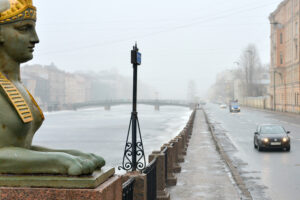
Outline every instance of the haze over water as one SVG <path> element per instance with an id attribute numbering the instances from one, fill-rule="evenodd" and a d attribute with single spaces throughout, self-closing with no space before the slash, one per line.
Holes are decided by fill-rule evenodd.
<path id="1" fill-rule="evenodd" d="M 131 106 L 127 105 L 112 107 L 110 111 L 105 111 L 103 107 L 83 109 L 75 111 L 65 111 L 46 113 L 46 120 L 40 129 L 36 134 L 34 138 L 33 144 L 58 149 L 75 149 L 87 152 L 95 153 L 104 157 L 106 161 L 106 166 L 111 166 L 116 167 L 121 165 L 123 156 L 125 143 L 128 129 L 131 111 Z M 153 106 L 138 105 L 138 113 L 141 129 L 146 157 L 147 162 L 148 156 L 153 150 L 159 150 L 162 145 L 177 135 L 184 127 L 191 113 L 189 108 L 169 106 L 160 107 L 160 111 L 155 111 Z"/>

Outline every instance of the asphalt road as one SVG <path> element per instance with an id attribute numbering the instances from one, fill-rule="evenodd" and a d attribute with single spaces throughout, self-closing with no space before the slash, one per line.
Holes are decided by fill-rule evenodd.
<path id="1" fill-rule="evenodd" d="M 215 126 L 215 131 L 222 144 L 229 155 L 234 164 L 238 169 L 246 185 L 254 199 L 263 200 L 267 199 L 278 200 L 295 200 L 300 199 L 300 115 L 278 113 L 247 108 L 242 108 L 241 113 L 230 113 L 228 109 L 221 109 L 217 104 L 207 104 L 205 108 L 210 120 Z M 257 125 L 263 123 L 280 124 L 284 126 L 286 130 L 291 131 L 291 152 L 279 151 L 274 151 L 258 152 L 253 145 L 253 136 Z"/>

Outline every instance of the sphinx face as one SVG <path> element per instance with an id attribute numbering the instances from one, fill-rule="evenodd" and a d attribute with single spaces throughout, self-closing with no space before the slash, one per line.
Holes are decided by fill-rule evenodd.
<path id="1" fill-rule="evenodd" d="M 39 39 L 36 32 L 35 27 L 35 21 L 31 20 L 24 20 L 22 21 L 16 22 L 9 24 L 5 24 L 0 26 L 1 36 L 2 42 L 1 40 L 0 49 L 1 53 L 7 56 L 8 57 L 12 60 L 18 63 L 23 63 L 28 61 L 32 59 L 33 57 L 33 53 L 35 45 L 35 44 L 39 42 Z"/>

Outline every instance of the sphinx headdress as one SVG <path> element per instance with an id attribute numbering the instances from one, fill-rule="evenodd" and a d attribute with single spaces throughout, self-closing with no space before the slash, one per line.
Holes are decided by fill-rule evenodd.
<path id="1" fill-rule="evenodd" d="M 12 23 L 17 21 L 21 21 L 27 19 L 31 19 L 35 21 L 36 21 L 36 7 L 33 6 L 32 0 L 0 0 L 0 24 Z"/>

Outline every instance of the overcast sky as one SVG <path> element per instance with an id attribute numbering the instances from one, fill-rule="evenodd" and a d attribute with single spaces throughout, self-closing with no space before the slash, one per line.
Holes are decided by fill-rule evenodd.
<path id="1" fill-rule="evenodd" d="M 33 60 L 27 64 L 40 64 L 45 65 L 54 62 L 59 68 L 70 72 L 87 70 L 88 71 L 116 70 L 121 74 L 128 77 L 132 76 L 132 70 L 129 53 L 136 40 L 142 54 L 142 64 L 139 68 L 139 79 L 157 90 L 160 98 L 186 98 L 188 81 L 195 80 L 200 95 L 205 92 L 214 81 L 217 73 L 223 70 L 233 68 L 243 49 L 250 43 L 256 44 L 263 63 L 269 63 L 270 55 L 269 41 L 270 29 L 268 18 L 269 14 L 276 9 L 281 0 L 232 0 L 228 1 L 220 0 L 153 0 L 149 1 L 141 0 L 111 0 L 107 1 L 97 0 L 45 0 L 40 1 L 34 0 L 34 3 L 38 10 L 37 31 L 41 42 L 36 47 Z"/>

